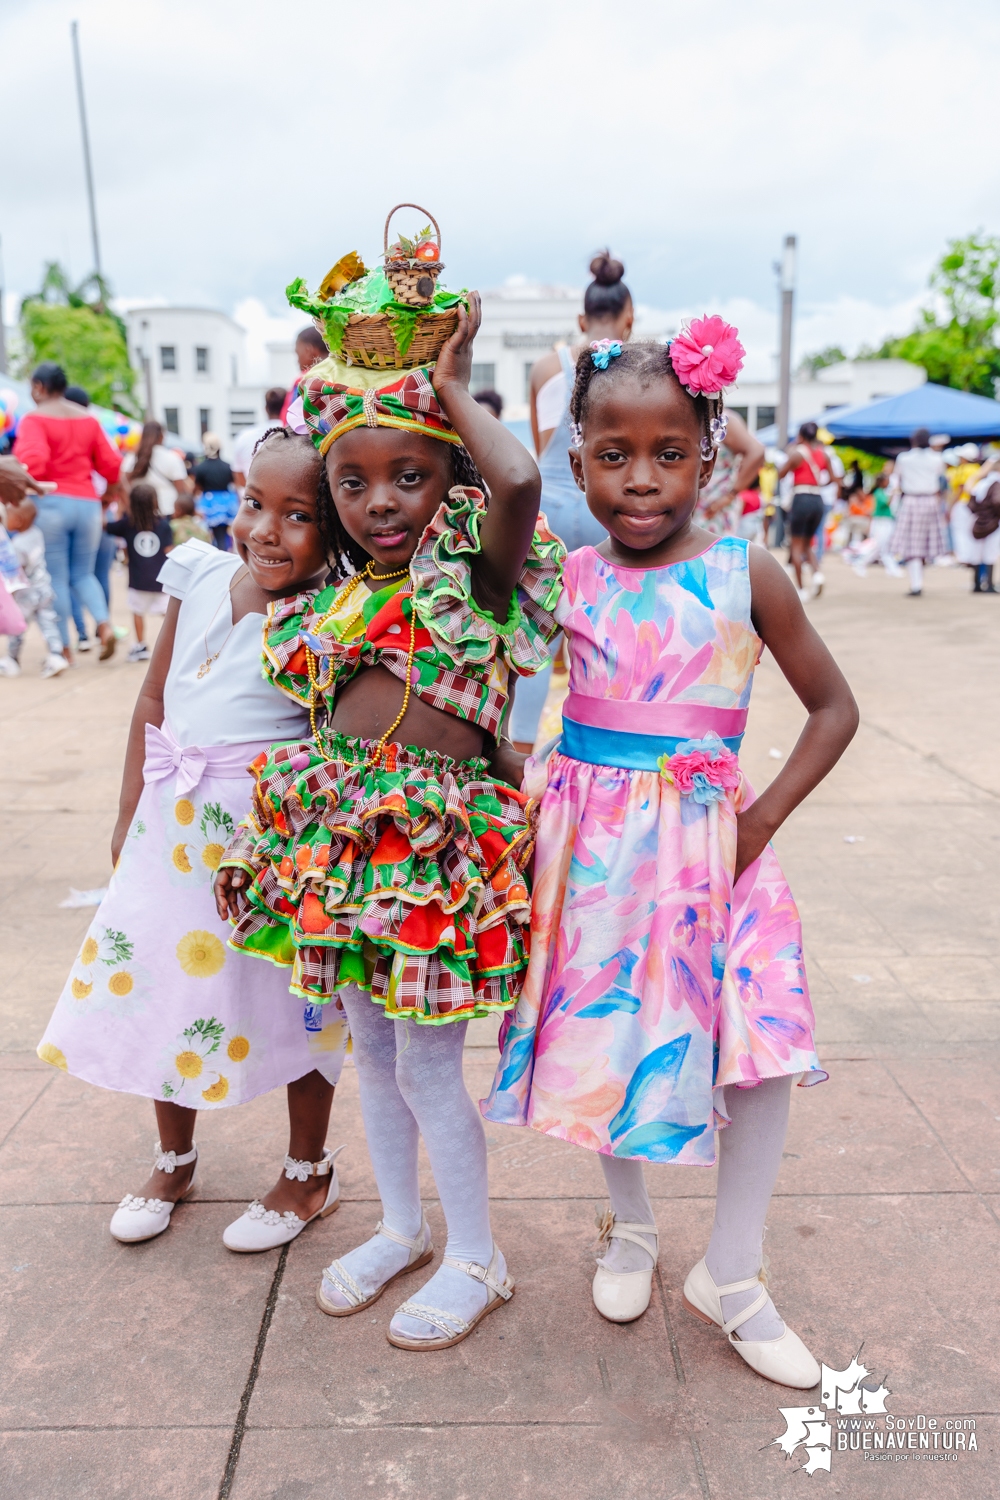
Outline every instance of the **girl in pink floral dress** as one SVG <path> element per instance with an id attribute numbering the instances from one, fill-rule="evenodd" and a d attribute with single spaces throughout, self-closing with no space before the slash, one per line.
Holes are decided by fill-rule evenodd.
<path id="1" fill-rule="evenodd" d="M 600 1223 L 607 1250 L 594 1279 L 594 1303 L 613 1321 L 631 1321 L 648 1306 L 657 1239 L 641 1164 L 646 1161 L 712 1166 L 720 1133 L 717 1214 L 707 1252 L 685 1281 L 685 1306 L 721 1327 L 750 1367 L 778 1382 L 807 1389 L 820 1378 L 817 1362 L 772 1307 L 762 1269 L 762 1233 L 786 1131 L 790 1086 L 824 1080 L 816 1054 L 797 909 L 769 841 L 784 819 L 833 766 L 856 730 L 857 710 L 846 683 L 805 616 L 789 580 L 765 551 L 733 536 L 714 538 L 691 522 L 726 428 L 719 393 L 738 373 L 743 352 L 734 329 L 711 317 L 667 345 L 596 343 L 579 360 L 572 403 L 574 475 L 610 539 L 570 554 L 557 616 L 569 640 L 571 669 L 561 740 L 553 753 L 528 762 L 526 788 L 539 802 L 529 970 L 519 1004 L 505 1030 L 501 1062 L 483 1114 L 495 1121 L 528 1126 L 598 1152 L 612 1204 Z M 801 738 L 775 782 L 756 801 L 738 763 L 755 665 L 767 645 L 810 713 Z"/>

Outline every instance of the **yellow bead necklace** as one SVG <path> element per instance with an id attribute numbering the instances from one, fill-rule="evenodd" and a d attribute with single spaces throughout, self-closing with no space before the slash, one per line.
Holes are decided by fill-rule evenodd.
<path id="1" fill-rule="evenodd" d="M 380 763 L 387 743 L 404 718 L 409 704 L 412 688 L 412 666 L 415 653 L 416 619 L 415 611 L 411 603 L 410 636 L 407 657 L 403 704 L 399 713 L 389 728 L 374 746 L 368 762 L 374 766 Z M 406 576 L 409 571 L 409 565 L 397 571 L 385 574 L 373 573 L 374 560 L 370 560 L 366 567 L 352 577 L 317 623 L 316 632 L 336 613 L 364 579 L 379 583 Z M 310 647 L 305 646 L 306 663 L 310 689 L 309 711 L 312 734 L 318 745 L 320 732 L 317 722 L 318 693 L 317 660 Z M 359 610 L 346 624 L 347 630 L 360 618 L 363 611 Z M 412 596 L 412 586 L 403 592 Z"/>

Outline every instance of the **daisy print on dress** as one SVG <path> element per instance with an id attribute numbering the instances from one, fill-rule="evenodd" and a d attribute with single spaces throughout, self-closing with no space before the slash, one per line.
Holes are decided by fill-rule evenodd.
<path id="1" fill-rule="evenodd" d="M 234 1089 L 242 1096 L 245 1091 L 247 1080 L 256 1070 L 263 1059 L 266 1044 L 264 1034 L 259 1025 L 249 1016 L 227 1024 L 220 1046 L 220 1066 L 224 1069 Z"/>
<path id="2" fill-rule="evenodd" d="M 179 1035 L 163 1055 L 164 1078 L 161 1091 L 164 1099 L 193 1108 L 224 1103 L 229 1091 L 229 1078 L 222 1070 L 226 1052 L 223 1043 L 226 1027 L 213 1016 L 196 1020 Z"/>
<path id="3" fill-rule="evenodd" d="M 90 928 L 72 970 L 66 995 L 70 1005 L 80 1013 L 108 1009 L 121 1016 L 128 1016 L 144 1009 L 148 991 L 147 975 L 143 967 L 134 962 L 134 944 L 125 933 L 102 925 Z"/>
<path id="4" fill-rule="evenodd" d="M 163 810 L 165 827 L 168 831 L 164 849 L 172 884 L 180 886 L 210 886 L 227 844 L 235 834 L 235 820 L 218 802 L 205 804 L 199 809 L 187 798 L 176 800 L 169 798 Z"/>
<path id="5" fill-rule="evenodd" d="M 184 972 L 192 978 L 209 978 L 219 973 L 226 962 L 226 948 L 216 935 L 205 930 L 192 930 L 182 937 L 176 947 L 176 957 Z"/>

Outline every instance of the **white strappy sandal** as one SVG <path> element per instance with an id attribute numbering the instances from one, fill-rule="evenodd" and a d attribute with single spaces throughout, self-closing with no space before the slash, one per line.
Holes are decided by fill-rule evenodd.
<path id="1" fill-rule="evenodd" d="M 440 1329 L 444 1337 L 440 1339 L 410 1339 L 394 1333 L 390 1327 L 387 1333 L 388 1341 L 397 1348 L 418 1351 L 447 1349 L 463 1341 L 487 1314 L 510 1300 L 515 1290 L 514 1280 L 508 1274 L 502 1283 L 497 1279 L 500 1252 L 495 1244 L 488 1268 L 472 1262 L 464 1262 L 445 1256 L 441 1263 L 460 1271 L 481 1282 L 494 1293 L 480 1312 L 469 1322 L 456 1314 L 416 1302 L 407 1301 L 398 1308 L 395 1315 L 401 1314 L 427 1322 Z"/>
<path id="2" fill-rule="evenodd" d="M 275 1210 L 267 1210 L 259 1200 L 254 1200 L 240 1217 L 229 1225 L 223 1233 L 225 1247 L 236 1253 L 257 1253 L 282 1246 L 297 1237 L 314 1219 L 327 1217 L 340 1206 L 340 1189 L 335 1163 L 337 1156 L 347 1147 L 342 1145 L 332 1151 L 325 1149 L 321 1161 L 313 1163 L 286 1157 L 284 1166 L 285 1178 L 305 1182 L 310 1176 L 321 1177 L 330 1175 L 329 1187 L 323 1206 L 307 1219 L 303 1220 L 292 1209 L 280 1214 Z"/>
<path id="3" fill-rule="evenodd" d="M 780 1385 L 798 1389 L 812 1389 L 821 1379 L 820 1367 L 799 1336 L 786 1326 L 783 1335 L 776 1339 L 751 1341 L 739 1339 L 737 1329 L 763 1308 L 768 1300 L 767 1273 L 763 1264 L 757 1277 L 717 1287 L 703 1258 L 689 1272 L 683 1287 L 683 1303 L 687 1310 L 702 1321 L 717 1325 L 727 1334 L 730 1344 L 749 1366 L 764 1377 Z M 760 1286 L 759 1296 L 746 1308 L 729 1321 L 725 1320 L 721 1305 L 721 1297 Z"/>
<path id="4" fill-rule="evenodd" d="M 391 1230 L 379 1221 L 375 1233 L 409 1249 L 410 1255 L 406 1265 L 391 1276 L 372 1294 L 365 1294 L 340 1260 L 335 1260 L 324 1270 L 316 1296 L 317 1306 L 326 1314 L 340 1317 L 353 1315 L 377 1301 L 389 1285 L 400 1276 L 428 1264 L 434 1255 L 430 1226 L 423 1215 L 421 1227 L 417 1235 L 410 1239 Z M 348 1301 L 350 1306 L 342 1306 L 328 1300 L 323 1291 L 323 1279 L 329 1280 Z"/>
<path id="5" fill-rule="evenodd" d="M 110 1221 L 110 1234 L 122 1243 L 137 1243 L 156 1237 L 167 1230 L 175 1204 L 193 1196 L 195 1189 L 195 1172 L 192 1172 L 191 1181 L 175 1202 L 156 1198 L 152 1199 L 126 1194 Z M 154 1168 L 171 1175 L 176 1168 L 198 1160 L 198 1152 L 196 1142 L 188 1153 L 178 1155 L 173 1151 L 164 1152 L 158 1140 L 154 1148 Z"/>
<path id="6" fill-rule="evenodd" d="M 647 1269 L 633 1272 L 614 1272 L 599 1261 L 593 1284 L 593 1300 L 598 1311 L 608 1320 L 621 1323 L 633 1321 L 642 1315 L 648 1307 L 651 1296 L 652 1278 L 658 1254 L 658 1234 L 656 1225 L 617 1221 L 613 1212 L 609 1209 L 603 1213 L 597 1212 L 596 1220 L 599 1231 L 599 1244 L 609 1245 L 611 1239 L 618 1238 L 635 1243 L 652 1257 L 653 1264 Z M 656 1249 L 651 1249 L 641 1235 L 652 1236 L 656 1243 Z"/>

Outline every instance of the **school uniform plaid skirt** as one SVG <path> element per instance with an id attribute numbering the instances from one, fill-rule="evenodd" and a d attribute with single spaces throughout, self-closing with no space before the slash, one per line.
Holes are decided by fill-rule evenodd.
<path id="1" fill-rule="evenodd" d="M 927 563 L 950 550 L 940 512 L 940 497 L 936 494 L 904 494 L 901 502 L 890 550 L 895 557 L 905 560 L 921 558 Z"/>

